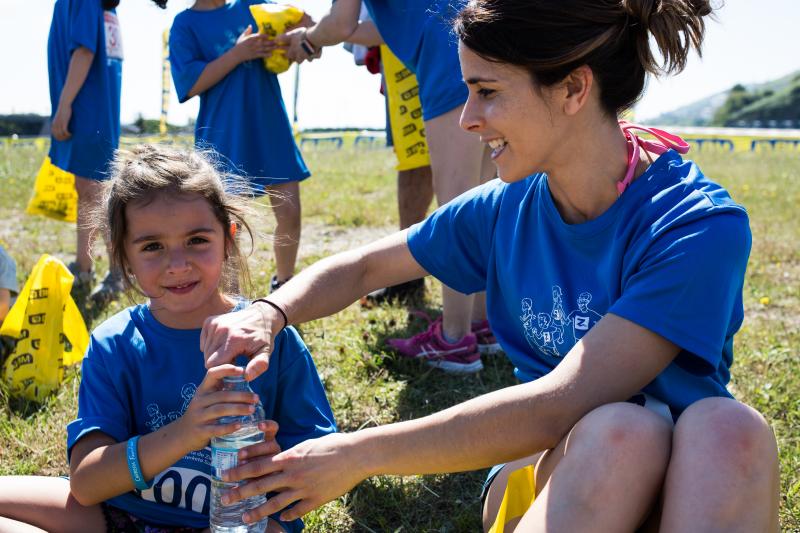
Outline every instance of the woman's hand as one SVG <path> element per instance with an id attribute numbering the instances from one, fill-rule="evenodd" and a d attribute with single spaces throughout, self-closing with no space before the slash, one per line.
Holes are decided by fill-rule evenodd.
<path id="1" fill-rule="evenodd" d="M 273 338 L 284 325 L 284 319 L 275 309 L 264 303 L 255 302 L 244 310 L 210 317 L 205 320 L 200 336 L 200 348 L 204 353 L 207 368 L 231 362 L 238 356 L 243 354 L 252 358 L 246 368 L 245 374 L 250 381 L 268 369 Z"/>
<path id="2" fill-rule="evenodd" d="M 239 63 L 254 59 L 263 58 L 268 56 L 277 48 L 281 47 L 277 40 L 270 38 L 267 34 L 253 33 L 252 25 L 249 25 L 238 38 L 233 51 Z"/>
<path id="3" fill-rule="evenodd" d="M 198 450 L 206 447 L 212 437 L 222 436 L 236 431 L 241 426 L 240 422 L 222 425 L 218 423 L 218 419 L 224 416 L 244 416 L 252 414 L 259 397 L 252 392 L 232 391 L 224 391 L 220 390 L 223 377 L 241 375 L 243 370 L 233 365 L 221 365 L 210 369 L 195 393 L 185 412 L 175 423 L 179 434 L 187 449 Z"/>
<path id="4" fill-rule="evenodd" d="M 230 491 L 223 500 L 229 504 L 259 494 L 279 492 L 264 504 L 247 512 L 244 519 L 248 522 L 255 522 L 296 502 L 295 506 L 281 514 L 280 519 L 287 521 L 296 519 L 345 493 L 368 476 L 363 460 L 363 454 L 359 455 L 354 445 L 353 434 L 333 433 L 317 439 L 306 440 L 290 449 L 273 456 L 265 454 L 253 459 L 248 453 L 246 462 L 224 473 L 224 481 L 248 480 L 248 482 Z"/>
<path id="5" fill-rule="evenodd" d="M 307 28 L 303 27 L 299 27 L 288 31 L 276 37 L 276 41 L 286 48 L 286 53 L 289 60 L 299 64 L 305 61 L 309 61 L 321 57 L 322 47 L 318 47 L 314 53 L 310 54 L 305 50 L 301 44 L 306 35 Z"/>
<path id="6" fill-rule="evenodd" d="M 51 133 L 54 138 L 59 141 L 63 141 L 67 140 L 71 137 L 71 133 L 69 130 L 69 124 L 72 113 L 72 105 L 60 104 L 57 109 L 56 113 L 51 124 Z"/>

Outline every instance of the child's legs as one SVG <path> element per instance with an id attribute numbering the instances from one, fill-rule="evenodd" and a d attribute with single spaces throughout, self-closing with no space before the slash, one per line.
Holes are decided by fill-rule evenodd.
<path id="1" fill-rule="evenodd" d="M 278 194 L 270 195 L 270 201 L 276 220 L 276 226 L 274 236 L 274 247 L 276 263 L 276 274 L 278 281 L 283 282 L 293 275 L 298 251 L 301 233 L 301 206 L 299 182 L 294 181 L 277 185 L 270 185 L 267 190 Z"/>
<path id="2" fill-rule="evenodd" d="M 757 411 L 732 399 L 722 398 L 707 398 L 690 406 L 678 419 L 673 440 L 672 455 L 664 488 L 664 504 L 660 532 L 696 531 L 755 532 L 778 531 L 779 474 L 776 442 L 770 426 Z"/>
<path id="3" fill-rule="evenodd" d="M 92 238 L 90 226 L 90 214 L 95 208 L 100 198 L 101 182 L 77 176 L 75 178 L 75 185 L 78 196 L 77 223 L 77 239 L 76 262 L 80 271 L 85 272 L 92 270 L 91 242 Z"/>
<path id="4" fill-rule="evenodd" d="M 536 500 L 519 522 L 520 531 L 536 531 L 546 529 L 550 531 L 585 531 L 602 532 L 633 531 L 643 522 L 657 500 L 669 459 L 672 426 L 661 416 L 634 404 L 615 403 L 599 407 L 583 417 L 555 448 L 544 453 L 536 466 Z"/>
<path id="5" fill-rule="evenodd" d="M 429 164 L 411 169 L 398 171 L 397 182 L 397 194 L 400 229 L 404 229 L 424 219 L 433 197 L 432 172 Z"/>
<path id="6" fill-rule="evenodd" d="M 429 147 L 433 179 L 434 191 L 439 205 L 443 205 L 460 194 L 478 185 L 480 181 L 483 152 L 483 146 L 478 136 L 461 129 L 459 122 L 462 105 L 425 122 L 426 139 Z M 443 286 L 443 329 L 446 337 L 453 339 L 460 339 L 469 332 L 469 323 L 472 316 L 472 296 L 465 295 Z"/>
<path id="7" fill-rule="evenodd" d="M 85 507 L 79 504 L 70 493 L 69 481 L 63 478 L 36 476 L 9 476 L 0 478 L 0 533 L 30 531 L 67 532 L 104 532 L 106 527 L 105 521 L 100 505 Z M 26 524 L 33 527 L 26 529 Z"/>

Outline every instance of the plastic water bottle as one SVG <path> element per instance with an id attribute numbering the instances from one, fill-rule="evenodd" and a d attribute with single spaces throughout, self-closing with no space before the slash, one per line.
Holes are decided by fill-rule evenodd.
<path id="1" fill-rule="evenodd" d="M 265 503 L 267 498 L 263 494 L 254 496 L 227 506 L 223 505 L 220 500 L 222 492 L 238 486 L 239 482 L 225 482 L 220 479 L 220 473 L 234 467 L 238 462 L 238 451 L 242 448 L 262 441 L 265 435 L 258 429 L 258 422 L 264 420 L 265 416 L 263 408 L 259 400 L 252 415 L 223 417 L 219 419 L 219 424 L 227 424 L 239 421 L 242 425 L 236 432 L 220 437 L 216 437 L 211 440 L 212 464 L 211 496 L 210 501 L 210 530 L 215 533 L 262 533 L 266 528 L 268 519 L 265 518 L 258 522 L 250 524 L 243 523 L 242 515 L 248 510 Z M 223 382 L 223 390 L 253 392 L 248 383 L 243 377 L 224 377 Z"/>

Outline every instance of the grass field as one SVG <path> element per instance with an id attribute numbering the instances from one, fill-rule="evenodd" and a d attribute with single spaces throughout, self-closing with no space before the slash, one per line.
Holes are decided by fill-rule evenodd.
<path id="1" fill-rule="evenodd" d="M 800 227 L 797 223 L 797 210 L 800 205 L 800 160 L 796 151 L 725 152 L 705 149 L 694 156 L 706 172 L 729 189 L 736 200 L 748 207 L 754 239 L 745 287 L 746 322 L 736 338 L 736 356 L 731 387 L 737 397 L 759 409 L 771 423 L 780 442 L 782 531 L 800 531 L 800 266 Z M 406 307 L 386 306 L 364 309 L 356 304 L 335 316 L 303 325 L 301 331 L 317 362 L 340 428 L 346 431 L 425 415 L 460 401 L 514 383 L 511 366 L 502 358 L 484 359 L 485 371 L 470 377 L 448 377 L 412 361 L 399 361 L 383 349 L 384 338 L 414 332 L 421 324 L 410 322 Z M 304 230 L 300 262 L 304 266 L 323 256 L 381 236 L 396 227 L 393 155 L 387 150 L 318 149 L 305 154 L 314 176 L 303 184 Z M 480 529 L 478 495 L 485 471 L 464 474 L 414 477 L 375 477 L 345 495 L 305 518 L 311 531 L 476 531 Z M 0 388 L 0 474 L 66 474 L 65 426 L 75 415 L 79 375 L 73 371 L 60 391 L 40 407 L 11 400 Z M 34 175 L 45 154 L 36 146 L 12 147 L 0 144 L 0 241 L 18 261 L 20 284 L 41 253 L 50 253 L 68 261 L 74 252 L 74 229 L 66 224 L 23 215 Z M 250 260 L 257 293 L 265 295 L 272 264 L 269 242 L 260 242 Z M 439 290 L 429 280 L 424 308 L 433 312 L 439 305 Z M 87 326 L 92 327 L 128 303 L 116 302 Z"/>

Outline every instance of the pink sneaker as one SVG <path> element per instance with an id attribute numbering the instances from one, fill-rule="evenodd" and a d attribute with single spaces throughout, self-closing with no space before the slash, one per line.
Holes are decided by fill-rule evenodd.
<path id="1" fill-rule="evenodd" d="M 408 339 L 395 338 L 387 340 L 387 345 L 404 357 L 424 359 L 428 365 L 438 368 L 448 373 L 474 373 L 480 371 L 483 367 L 477 347 L 476 339 L 473 334 L 468 334 L 457 343 L 449 343 L 443 337 L 441 319 L 430 322 L 428 329 Z"/>
<path id="2" fill-rule="evenodd" d="M 482 320 L 484 321 L 472 322 L 471 325 L 471 331 L 475 336 L 477 340 L 477 346 L 479 353 L 487 355 L 493 355 L 503 352 L 502 348 L 496 339 L 492 331 L 488 320 Z"/>

